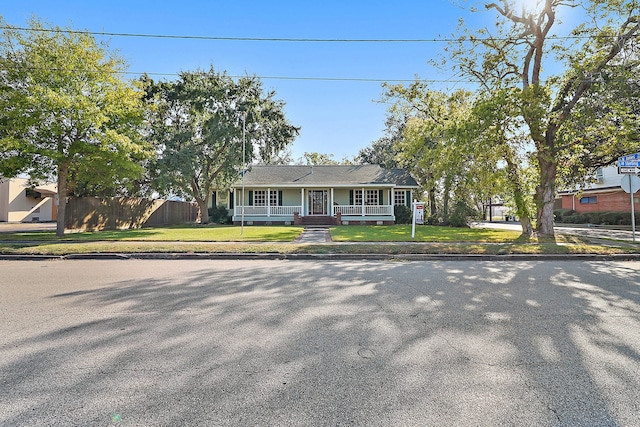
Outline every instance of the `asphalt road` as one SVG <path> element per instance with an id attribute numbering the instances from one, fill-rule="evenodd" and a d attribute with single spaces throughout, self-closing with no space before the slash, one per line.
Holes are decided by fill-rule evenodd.
<path id="1" fill-rule="evenodd" d="M 58 261 L 0 262 L 0 425 L 5 426 L 165 426 L 186 425 L 423 426 L 427 425 L 640 426 L 640 262 L 506 262 L 440 261 L 436 262 L 308 261 L 122 261 Z"/>

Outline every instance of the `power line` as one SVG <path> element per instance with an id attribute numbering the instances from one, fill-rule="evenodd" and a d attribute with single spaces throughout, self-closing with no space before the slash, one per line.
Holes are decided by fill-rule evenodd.
<path id="1" fill-rule="evenodd" d="M 306 43 L 444 43 L 462 41 L 472 41 L 468 38 L 463 40 L 456 38 L 395 39 L 367 39 L 323 38 L 263 37 L 241 37 L 219 36 L 177 35 L 166 34 L 106 32 L 74 30 L 69 29 L 43 28 L 33 28 L 9 26 L 0 26 L 0 29 L 6 30 L 9 29 L 22 31 L 77 34 L 97 36 L 124 37 L 170 39 L 200 40 L 217 41 L 240 41 L 263 42 L 283 42 Z M 585 36 L 549 36 L 548 39 L 555 40 L 564 40 L 587 39 L 592 37 L 585 34 Z M 495 38 L 487 37 L 485 38 L 473 38 L 473 41 L 494 40 L 515 40 L 515 38 Z"/>
<path id="2" fill-rule="evenodd" d="M 260 80 L 278 80 L 301 81 L 353 82 L 374 83 L 439 83 L 462 84 L 478 84 L 478 81 L 469 79 L 461 79 L 454 76 L 450 78 L 436 79 L 425 79 L 421 78 L 405 79 L 390 79 L 374 78 L 352 77 L 332 77 L 310 76 L 289 76 L 267 75 L 266 76 L 245 74 L 241 75 L 224 74 L 228 77 L 236 79 L 239 78 L 254 77 Z M 139 76 L 143 75 L 165 77 L 179 77 L 183 73 L 148 72 L 124 71 L 112 70 L 111 73 L 120 75 Z M 26 69 L 56 72 L 60 70 L 59 68 L 31 67 Z M 617 78 L 607 80 L 610 82 L 623 82 L 638 83 L 638 80 L 630 79 Z M 575 83 L 590 82 L 593 80 L 587 79 L 573 79 Z M 85 71 L 92 72 L 91 70 L 78 69 L 64 70 L 66 71 L 81 72 Z M 193 74 L 198 72 L 188 71 Z M 548 81 L 540 81 L 544 84 Z"/>
<path id="3" fill-rule="evenodd" d="M 261 80 L 275 80 L 324 81 L 365 82 L 380 83 L 389 82 L 408 83 L 412 83 L 417 81 L 429 83 L 474 83 L 470 80 L 451 80 L 445 79 L 441 80 L 431 79 L 390 79 L 347 77 L 329 77 L 307 76 L 258 76 L 254 76 Z M 151 76 L 172 77 L 176 77 L 180 76 L 180 73 L 139 72 L 119 72 L 119 74 L 130 75 L 136 76 L 145 74 Z M 228 75 L 228 77 L 235 78 L 250 77 L 254 77 L 253 75 Z"/>

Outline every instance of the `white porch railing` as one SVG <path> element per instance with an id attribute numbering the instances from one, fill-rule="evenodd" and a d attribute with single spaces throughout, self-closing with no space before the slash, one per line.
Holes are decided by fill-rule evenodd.
<path id="1" fill-rule="evenodd" d="M 364 205 L 364 216 L 388 216 L 393 215 L 393 206 L 389 205 Z M 333 213 L 334 217 L 339 211 L 343 216 L 363 216 L 363 205 L 333 205 Z"/>
<path id="2" fill-rule="evenodd" d="M 269 207 L 265 206 L 244 206 L 244 216 L 293 216 L 294 212 L 301 212 L 301 206 L 271 206 Z M 234 206 L 234 215 L 238 216 L 242 215 L 242 206 Z"/>
<path id="3" fill-rule="evenodd" d="M 244 206 L 244 216 L 293 216 L 295 212 L 302 213 L 302 206 L 272 206 L 268 208 L 267 206 Z M 364 216 L 393 216 L 393 206 L 387 205 L 364 205 Z M 334 205 L 332 215 L 335 216 L 339 211 L 344 216 L 363 216 L 363 205 Z M 234 215 L 238 216 L 242 215 L 242 206 L 234 206 Z"/>

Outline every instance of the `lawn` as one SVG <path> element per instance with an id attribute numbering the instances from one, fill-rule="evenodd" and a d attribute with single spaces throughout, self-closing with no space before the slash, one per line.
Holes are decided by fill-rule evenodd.
<path id="1" fill-rule="evenodd" d="M 338 226 L 330 229 L 334 243 L 320 244 L 295 244 L 295 238 L 302 232 L 302 227 L 290 226 L 246 226 L 243 232 L 239 226 L 189 226 L 113 231 L 70 233 L 58 239 L 53 232 L 7 233 L 0 234 L 0 253 L 17 255 L 24 254 L 60 255 L 90 253 L 256 253 L 303 254 L 488 254 L 609 254 L 637 252 L 633 250 L 593 245 L 580 237 L 559 235 L 551 242 L 540 242 L 523 238 L 518 231 L 472 228 L 454 228 L 434 226 L 416 226 L 416 237 L 411 239 L 411 226 L 396 225 L 392 226 Z"/>
<path id="2" fill-rule="evenodd" d="M 516 242 L 521 240 L 521 233 L 517 231 L 479 228 L 459 228 L 424 225 L 415 227 L 415 238 L 411 238 L 411 225 L 369 226 L 349 226 L 331 227 L 331 236 L 333 241 L 340 242 L 440 242 L 444 243 L 463 242 L 489 243 L 506 242 Z"/>
<path id="3" fill-rule="evenodd" d="M 32 241 L 43 242 L 47 241 L 68 242 L 78 242 L 114 241 L 125 242 L 137 241 L 178 242 L 264 242 L 292 242 L 302 231 L 303 227 L 285 226 L 256 226 L 244 227 L 244 233 L 241 227 L 235 226 L 210 226 L 181 226 L 157 228 L 148 228 L 128 230 L 116 230 L 89 232 L 67 233 L 63 238 L 57 238 L 54 232 L 28 232 L 6 233 L 0 234 L 0 241 Z"/>

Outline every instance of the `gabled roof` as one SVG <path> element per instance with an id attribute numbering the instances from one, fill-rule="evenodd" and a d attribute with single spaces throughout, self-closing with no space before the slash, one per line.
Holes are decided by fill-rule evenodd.
<path id="1" fill-rule="evenodd" d="M 278 165 L 276 166 L 253 166 L 246 172 L 244 180 L 245 186 L 261 186 L 296 187 L 324 186 L 343 187 L 353 186 L 418 187 L 417 182 L 405 169 L 385 169 L 377 165 Z M 240 179 L 232 187 L 239 187 L 241 183 Z"/>

